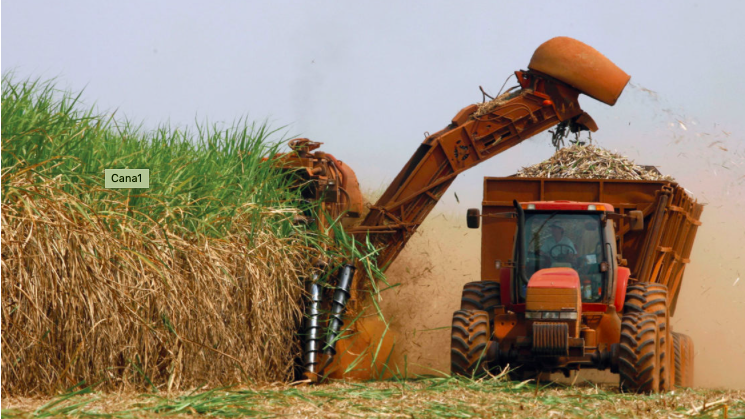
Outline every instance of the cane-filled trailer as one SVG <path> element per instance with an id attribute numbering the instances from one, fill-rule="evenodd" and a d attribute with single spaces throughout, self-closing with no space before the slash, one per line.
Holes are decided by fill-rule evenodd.
<path id="1" fill-rule="evenodd" d="M 669 181 L 527 178 L 485 178 L 482 214 L 476 208 L 468 211 L 468 227 L 482 228 L 481 280 L 464 285 L 460 309 L 453 314 L 451 367 L 453 372 L 468 375 L 510 366 L 516 375 L 525 378 L 545 372 L 565 372 L 582 368 L 608 369 L 619 374 L 622 387 L 634 391 L 665 391 L 674 385 L 691 386 L 693 378 L 693 344 L 689 336 L 672 332 L 670 317 L 674 314 L 685 268 L 688 262 L 703 207 L 680 186 Z"/>

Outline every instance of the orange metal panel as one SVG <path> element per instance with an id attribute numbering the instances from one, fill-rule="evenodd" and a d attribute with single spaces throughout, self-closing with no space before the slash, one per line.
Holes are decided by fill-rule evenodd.
<path id="1" fill-rule="evenodd" d="M 531 301 L 526 305 L 526 309 L 530 311 L 562 311 L 560 310 L 576 307 L 576 302 L 573 302 L 571 296 L 567 299 L 571 301 L 560 301 L 557 299 L 548 299 L 545 301 Z"/>
<path id="2" fill-rule="evenodd" d="M 613 106 L 631 77 L 623 71 L 602 54 L 593 48 L 577 40 L 566 37 L 556 37 L 542 44 L 535 52 L 529 64 L 530 69 L 540 71 L 554 77 L 607 104 Z"/>
<path id="3" fill-rule="evenodd" d="M 543 296 L 547 295 L 556 296 L 567 295 L 574 296 L 575 294 L 574 289 L 579 288 L 579 284 L 577 280 L 577 284 L 566 287 L 562 287 L 560 284 L 554 287 L 552 287 L 550 283 L 546 284 L 542 287 L 537 287 L 531 286 L 530 289 L 532 295 L 537 296 Z"/>
<path id="4" fill-rule="evenodd" d="M 370 207 L 370 211 L 360 225 L 347 230 L 362 242 L 368 240 L 381 251 L 377 258 L 378 265 L 385 268 L 398 254 L 458 174 L 478 164 L 563 121 L 572 120 L 584 113 L 577 100 L 580 92 L 559 82 L 531 72 L 524 72 L 520 74 L 527 82 L 523 89 L 499 99 L 488 113 L 476 114 L 478 107 L 472 105 L 461 110 L 453 119 L 452 124 L 438 132 L 427 137 L 378 201 Z M 365 270 L 359 269 L 352 288 L 356 289 Z"/>
<path id="5" fill-rule="evenodd" d="M 543 269 L 533 274 L 528 285 L 528 289 L 579 289 L 579 276 L 575 270 L 570 268 L 549 268 L 547 269 Z"/>

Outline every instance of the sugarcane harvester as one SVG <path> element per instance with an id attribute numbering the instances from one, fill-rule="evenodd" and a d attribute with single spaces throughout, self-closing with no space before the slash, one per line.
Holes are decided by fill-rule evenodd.
<path id="1" fill-rule="evenodd" d="M 613 106 L 631 77 L 591 46 L 567 37 L 558 37 L 545 42 L 534 52 L 527 70 L 515 71 L 518 85 L 488 102 L 470 105 L 459 111 L 445 128 L 427 137 L 364 218 L 356 205 L 362 202 L 356 181 L 347 180 L 351 170 L 344 173 L 336 160 L 321 152 L 310 153 L 308 146 L 315 144 L 304 139 L 298 140 L 299 160 L 309 181 L 318 183 L 315 197 L 334 209 L 349 206 L 348 218 L 358 217 L 357 222 L 349 222 L 346 230 L 360 242 L 368 241 L 378 249 L 377 264 L 384 269 L 393 261 L 459 174 L 496 155 L 558 124 L 561 132 L 597 131 L 597 127 L 592 118 L 581 109 L 578 98 L 581 93 Z M 355 269 L 355 261 L 350 261 L 342 270 L 333 296 L 327 296 L 317 285 L 309 285 L 310 302 L 306 306 L 306 326 L 303 360 L 306 376 L 315 379 L 335 353 L 334 341 L 342 325 L 342 313 L 359 311 L 366 285 L 364 269 Z M 321 307 L 327 307 L 331 297 L 331 322 L 326 333 L 321 332 Z M 321 343 L 325 333 L 326 341 Z"/>

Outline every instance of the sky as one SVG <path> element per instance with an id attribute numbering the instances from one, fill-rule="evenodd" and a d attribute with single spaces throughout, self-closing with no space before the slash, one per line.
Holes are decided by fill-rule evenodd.
<path id="1" fill-rule="evenodd" d="M 325 143 L 324 149 L 350 164 L 357 172 L 364 189 L 377 191 L 388 185 L 428 132 L 441 130 L 461 108 L 481 100 L 480 85 L 494 95 L 514 70 L 525 69 L 536 46 L 555 36 L 571 36 L 595 47 L 632 76 L 632 84 L 613 108 L 583 96 L 580 102 L 600 126 L 594 141 L 680 177 L 689 166 L 671 163 L 669 145 L 678 134 L 696 142 L 693 131 L 743 138 L 742 101 L 745 91 L 740 74 L 745 65 L 745 32 L 740 21 L 745 14 L 745 2 L 533 2 L 396 2 L 287 2 L 189 1 L 67 2 L 6 0 L 2 4 L 2 72 L 14 71 L 16 77 L 57 78 L 59 86 L 83 92 L 85 103 L 151 127 L 167 122 L 173 125 L 193 125 L 195 121 L 230 122 L 241 117 L 268 122 L 286 136 L 303 136 Z M 462 175 L 453 186 L 463 205 L 478 206 L 482 176 L 510 175 L 522 166 L 536 163 L 552 155 L 548 134 L 543 134 Z M 449 193 L 443 200 L 442 208 L 460 207 Z M 685 132 L 676 121 L 682 121 L 689 130 Z"/>
<path id="2" fill-rule="evenodd" d="M 286 138 L 300 136 L 324 143 L 323 149 L 355 168 L 364 191 L 380 191 L 392 180 L 424 138 L 424 133 L 440 131 L 462 107 L 481 101 L 480 86 L 494 95 L 513 71 L 526 68 L 534 49 L 554 36 L 571 36 L 596 48 L 632 76 L 631 82 L 613 108 L 582 95 L 579 102 L 601 128 L 593 136 L 595 143 L 671 174 L 707 206 L 682 297 L 694 312 L 680 324 L 698 340 L 699 351 L 712 353 L 701 370 L 713 370 L 715 359 L 743 359 L 745 339 L 728 344 L 724 354 L 713 336 L 733 336 L 745 311 L 745 284 L 738 280 L 745 272 L 745 226 L 740 209 L 745 203 L 745 118 L 743 70 L 745 66 L 745 2 L 739 1 L 508 1 L 364 1 L 360 2 L 298 1 L 37 1 L 4 0 L 1 11 L 1 72 L 13 72 L 15 78 L 56 78 L 59 87 L 81 91 L 86 104 L 152 128 L 164 123 L 185 127 L 201 121 L 230 123 L 241 117 L 268 122 Z M 509 176 L 521 167 L 540 162 L 553 154 L 548 133 L 543 133 L 459 176 L 435 209 L 465 215 L 466 208 L 480 206 L 483 176 Z M 705 384 L 745 386 L 745 382 L 712 380 Z M 712 309 L 699 322 L 699 300 Z M 717 377 L 726 376 L 729 366 L 722 362 Z"/>

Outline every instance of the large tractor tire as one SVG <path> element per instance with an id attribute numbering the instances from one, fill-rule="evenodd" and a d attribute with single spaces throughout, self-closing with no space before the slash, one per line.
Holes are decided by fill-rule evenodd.
<path id="1" fill-rule="evenodd" d="M 490 325 L 493 325 L 494 314 L 495 308 L 501 304 L 500 284 L 493 281 L 478 281 L 465 284 L 463 288 L 461 302 L 461 310 L 476 310 L 485 311 L 489 317 Z"/>
<path id="2" fill-rule="evenodd" d="M 673 332 L 673 336 L 675 355 L 674 354 L 675 370 L 675 385 L 683 387 L 693 387 L 694 358 L 694 352 L 693 341 L 689 336 L 682 334 Z"/>
<path id="3" fill-rule="evenodd" d="M 677 386 L 682 386 L 683 378 L 683 366 L 681 349 L 680 334 L 673 332 L 673 346 L 674 350 L 673 353 L 674 375 L 674 384 Z"/>
<path id="4" fill-rule="evenodd" d="M 491 333 L 488 314 L 484 311 L 478 310 L 458 310 L 453 315 L 451 334 L 451 374 L 472 377 L 483 375 L 488 369 L 486 354 L 491 337 Z"/>
<path id="5" fill-rule="evenodd" d="M 693 341 L 691 337 L 687 335 L 681 334 L 681 341 L 682 355 L 684 360 L 685 366 L 685 373 L 684 378 L 682 384 L 685 387 L 693 387 L 694 383 L 694 360 L 695 354 L 694 345 Z"/>
<path id="6" fill-rule="evenodd" d="M 670 325 L 669 316 L 669 311 L 667 303 L 667 286 L 655 283 L 638 283 L 628 287 L 624 307 L 624 315 L 635 312 L 652 314 L 656 316 L 658 327 L 660 331 L 659 338 L 659 360 L 658 365 L 660 369 L 660 391 L 668 391 L 673 388 L 674 378 L 674 364 L 672 359 L 673 349 L 673 342 Z"/>
<path id="7" fill-rule="evenodd" d="M 621 326 L 621 335 L 619 349 L 619 361 L 620 385 L 623 390 L 636 393 L 651 393 L 659 391 L 660 381 L 658 338 L 659 332 L 657 319 L 653 314 L 634 312 L 624 315 Z"/>

